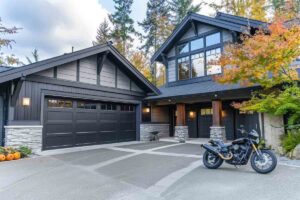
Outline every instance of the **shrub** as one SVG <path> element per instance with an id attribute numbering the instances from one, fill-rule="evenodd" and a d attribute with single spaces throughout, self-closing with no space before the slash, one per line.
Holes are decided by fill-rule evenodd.
<path id="1" fill-rule="evenodd" d="M 292 130 L 289 130 L 287 134 L 282 137 L 282 141 L 281 141 L 283 149 L 284 149 L 285 153 L 289 153 L 293 151 L 298 144 L 300 144 L 300 129 L 296 129 Z"/>
<path id="2" fill-rule="evenodd" d="M 32 150 L 28 147 L 24 146 L 20 146 L 22 147 L 19 147 L 18 151 L 22 154 L 21 155 L 22 158 L 27 157 L 32 153 Z"/>

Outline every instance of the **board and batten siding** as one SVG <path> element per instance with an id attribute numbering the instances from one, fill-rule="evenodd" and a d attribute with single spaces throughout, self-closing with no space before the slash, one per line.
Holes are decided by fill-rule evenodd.
<path id="1" fill-rule="evenodd" d="M 130 80 L 122 71 L 118 69 L 117 72 L 117 88 L 123 89 L 130 90 Z"/>
<path id="2" fill-rule="evenodd" d="M 76 81 L 77 77 L 77 63 L 75 62 L 72 62 L 65 64 L 57 67 L 57 78 L 60 79 L 71 81 Z"/>
<path id="3" fill-rule="evenodd" d="M 37 73 L 35 74 L 37 75 L 47 77 L 53 78 L 54 76 L 54 69 L 53 68 L 49 68 L 51 69 L 44 70 Z"/>
<path id="4" fill-rule="evenodd" d="M 80 60 L 79 75 L 79 81 L 84 83 L 93 84 L 97 84 L 97 57 L 95 56 L 89 56 L 91 57 L 84 58 Z"/>
<path id="5" fill-rule="evenodd" d="M 100 85 L 103 86 L 135 91 L 138 92 L 143 92 L 143 90 L 134 82 L 120 69 L 111 61 L 107 59 L 103 64 L 100 74 Z M 86 58 L 79 60 L 79 82 L 96 85 L 97 83 L 97 56 L 91 56 Z M 70 81 L 77 81 L 77 61 L 74 61 L 57 67 L 57 79 L 65 80 Z M 54 78 L 54 69 L 52 68 L 37 73 L 34 75 L 39 75 L 41 76 Z"/>
<path id="6" fill-rule="evenodd" d="M 116 75 L 115 77 L 116 71 L 116 66 L 108 60 L 106 60 L 103 65 L 102 68 L 100 75 L 100 85 L 110 87 L 115 87 L 116 85 Z"/>
<path id="7" fill-rule="evenodd" d="M 168 81 L 171 82 L 176 81 L 176 64 L 175 60 L 172 60 L 168 62 Z"/>

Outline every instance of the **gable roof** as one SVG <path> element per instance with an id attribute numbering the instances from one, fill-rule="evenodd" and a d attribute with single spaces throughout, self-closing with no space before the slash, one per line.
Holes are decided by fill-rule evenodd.
<path id="1" fill-rule="evenodd" d="M 98 45 L 77 51 L 48 59 L 20 67 L 14 68 L 7 70 L 0 71 L 0 83 L 6 82 L 15 79 L 33 74 L 41 71 L 61 65 L 70 62 L 78 60 L 83 58 L 101 53 L 107 52 L 121 62 L 129 73 L 134 76 L 137 82 L 144 88 L 156 94 L 160 94 L 160 91 L 139 72 L 124 56 L 119 53 L 117 49 L 114 48 L 112 44 L 109 42 L 99 45 Z"/>
<path id="2" fill-rule="evenodd" d="M 206 24 L 218 27 L 237 32 L 242 33 L 247 33 L 248 31 L 247 26 L 249 25 L 247 19 L 242 17 L 234 16 L 223 13 L 217 13 L 219 14 L 215 17 L 210 17 L 190 12 L 174 30 L 172 33 L 155 53 L 151 58 L 151 62 L 157 61 L 161 61 L 161 54 L 169 50 L 171 46 L 173 46 L 177 39 L 179 39 L 186 31 L 191 25 L 192 20 L 193 21 L 200 22 Z M 250 26 L 254 28 L 258 28 L 261 25 L 266 23 L 255 20 L 250 20 Z"/>
<path id="3" fill-rule="evenodd" d="M 217 14 L 215 18 L 218 19 L 225 21 L 226 21 L 238 24 L 244 26 L 249 26 L 255 28 L 267 28 L 268 24 L 268 23 L 257 20 L 247 18 L 234 15 L 228 14 L 227 13 L 217 12 Z"/>
<path id="4" fill-rule="evenodd" d="M 13 69 L 13 67 L 5 66 L 0 66 L 0 73 L 5 71 Z"/>

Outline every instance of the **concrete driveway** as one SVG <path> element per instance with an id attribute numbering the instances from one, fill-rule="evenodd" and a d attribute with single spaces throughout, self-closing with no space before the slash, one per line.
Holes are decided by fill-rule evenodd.
<path id="1" fill-rule="evenodd" d="M 254 172 L 249 165 L 238 169 L 225 164 L 219 170 L 209 170 L 203 167 L 201 160 L 201 150 L 198 144 L 182 144 L 167 142 L 156 142 L 154 143 L 135 143 L 112 145 L 105 145 L 98 149 L 81 148 L 82 151 L 43 156 L 15 161 L 0 163 L 0 199 L 7 200 L 64 200 L 68 199 L 77 200 L 103 199 L 108 200 L 161 200 L 165 199 L 176 200 L 189 200 L 198 199 L 213 200 L 217 199 L 244 200 L 253 199 L 272 200 L 283 199 L 300 200 L 300 167 L 288 165 L 281 163 L 273 173 L 266 175 L 261 175 Z M 63 151 L 45 152 L 49 154 L 58 153 Z"/>

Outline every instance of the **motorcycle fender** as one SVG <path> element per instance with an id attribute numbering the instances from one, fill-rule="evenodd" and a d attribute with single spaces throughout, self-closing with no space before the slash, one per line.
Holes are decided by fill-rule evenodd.
<path id="1" fill-rule="evenodd" d="M 203 146 L 201 147 L 205 149 L 209 152 L 219 156 L 219 151 L 215 148 L 213 146 L 206 144 L 200 145 Z"/>

